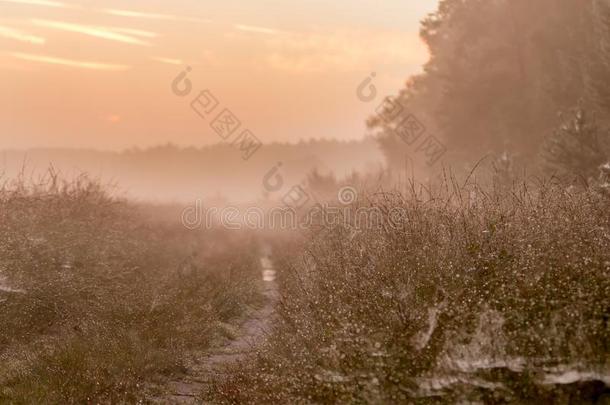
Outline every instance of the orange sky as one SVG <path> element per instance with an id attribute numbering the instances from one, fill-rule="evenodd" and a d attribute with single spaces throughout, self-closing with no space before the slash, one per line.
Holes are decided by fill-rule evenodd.
<path id="1" fill-rule="evenodd" d="M 375 109 L 376 101 L 365 103 L 356 98 L 356 88 L 373 70 L 376 74 L 374 82 L 381 95 L 395 92 L 410 74 L 419 72 L 428 55 L 418 36 L 418 21 L 436 7 L 436 0 L 385 0 L 383 7 L 375 0 L 339 0 L 332 2 L 317 0 L 231 0 L 215 1 L 177 0 L 172 2 L 152 1 L 0 0 L 0 149 L 38 147 L 89 147 L 101 149 L 118 149 L 171 142 L 180 145 L 205 145 L 221 140 L 189 107 L 189 99 L 176 97 L 170 89 L 171 81 L 188 65 L 193 69 L 190 75 L 195 91 L 208 89 L 262 141 L 294 141 L 305 138 L 333 137 L 343 139 L 357 139 L 365 133 L 364 120 Z"/>

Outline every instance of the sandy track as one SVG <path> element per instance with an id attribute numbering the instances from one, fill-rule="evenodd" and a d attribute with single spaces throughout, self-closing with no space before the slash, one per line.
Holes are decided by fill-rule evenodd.
<path id="1" fill-rule="evenodd" d="M 251 313 L 249 317 L 240 327 L 237 333 L 237 337 L 227 345 L 216 349 L 207 355 L 195 361 L 189 368 L 186 376 L 180 380 L 172 381 L 167 385 L 165 396 L 150 399 L 151 403 L 164 404 L 197 404 L 206 403 L 199 400 L 199 395 L 216 376 L 224 374 L 227 368 L 242 360 L 254 351 L 265 338 L 266 334 L 270 327 L 278 298 L 278 290 L 275 278 L 276 272 L 268 254 L 266 252 L 261 258 L 262 272 L 260 282 L 265 299 L 265 303 L 263 307 Z"/>

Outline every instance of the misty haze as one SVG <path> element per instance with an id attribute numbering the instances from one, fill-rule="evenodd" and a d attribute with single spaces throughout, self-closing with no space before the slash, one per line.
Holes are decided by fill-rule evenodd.
<path id="1" fill-rule="evenodd" d="M 610 0 L 503 0 L 269 1 L 173 2 L 50 0 L 0 0 L 0 404 L 610 404 Z"/>

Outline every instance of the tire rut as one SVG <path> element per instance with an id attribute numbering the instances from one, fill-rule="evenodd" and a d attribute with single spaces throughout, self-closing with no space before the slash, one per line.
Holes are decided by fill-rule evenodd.
<path id="1" fill-rule="evenodd" d="M 271 325 L 279 295 L 277 284 L 275 279 L 276 271 L 268 253 L 264 253 L 260 260 L 262 269 L 260 283 L 265 302 L 263 307 L 252 312 L 248 319 L 240 325 L 236 338 L 225 346 L 217 348 L 188 367 L 187 375 L 178 380 L 171 381 L 164 387 L 165 395 L 149 399 L 149 403 L 160 404 L 206 404 L 199 396 L 215 377 L 225 374 L 226 369 L 244 359 L 253 352 L 264 340 Z"/>

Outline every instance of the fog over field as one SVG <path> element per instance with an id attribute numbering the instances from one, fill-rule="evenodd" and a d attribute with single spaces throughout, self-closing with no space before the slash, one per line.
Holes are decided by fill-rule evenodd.
<path id="1" fill-rule="evenodd" d="M 0 0 L 0 404 L 610 404 L 610 0 L 373 0 L 325 2 L 306 0 L 144 2 L 140 0 Z"/>
<path id="2" fill-rule="evenodd" d="M 284 175 L 287 182 L 300 183 L 313 171 L 345 177 L 355 172 L 365 172 L 383 167 L 383 157 L 376 142 L 372 138 L 349 142 L 316 140 L 291 144 L 269 144 L 247 162 L 229 145 L 220 144 L 199 148 L 182 148 L 170 144 L 146 149 L 131 149 L 119 152 L 72 149 L 44 149 L 10 150 L 0 153 L 5 178 L 14 178 L 20 176 L 30 179 L 36 179 L 46 174 L 50 168 L 67 178 L 74 178 L 84 173 L 116 187 L 116 191 L 129 198 L 158 203 L 187 203 L 197 199 L 213 199 L 236 203 L 255 202 L 264 198 L 263 178 L 277 163 L 282 163 Z"/>

